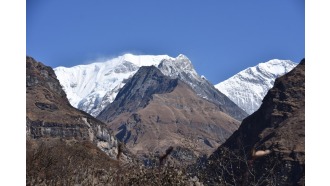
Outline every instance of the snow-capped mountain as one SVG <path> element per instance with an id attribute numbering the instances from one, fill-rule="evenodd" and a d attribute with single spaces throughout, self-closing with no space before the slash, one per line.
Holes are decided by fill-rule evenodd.
<path id="1" fill-rule="evenodd" d="M 178 78 L 187 84 L 195 91 L 198 96 L 216 104 L 226 113 L 238 120 L 243 120 L 248 114 L 240 108 L 226 96 L 222 93 L 217 90 L 204 76 L 200 76 L 195 70 L 190 60 L 184 55 L 180 54 L 179 56 L 174 59 L 166 59 L 161 62 L 158 67 L 164 75 L 174 78 Z"/>
<path id="2" fill-rule="evenodd" d="M 215 85 L 216 88 L 228 97 L 240 107 L 244 110 L 249 114 L 251 114 L 257 110 L 260 106 L 264 97 L 270 88 L 272 88 L 274 84 L 276 78 L 285 74 L 293 69 L 297 64 L 289 60 L 284 60 L 274 59 L 267 62 L 261 63 L 253 67 L 248 68 L 240 72 L 228 79 Z"/>
<path id="3" fill-rule="evenodd" d="M 226 113 L 238 120 L 244 119 L 247 115 L 244 111 L 223 94 L 216 89 L 214 87 L 205 77 L 201 77 L 195 70 L 190 60 L 185 56 L 181 54 L 174 58 L 167 55 L 138 55 L 127 54 L 104 62 L 99 62 L 86 65 L 80 65 L 69 68 L 63 67 L 58 67 L 54 69 L 56 74 L 64 89 L 72 106 L 84 111 L 96 117 L 106 106 L 113 102 L 119 90 L 124 86 L 128 79 L 134 75 L 141 66 L 154 66 L 161 70 L 163 74 L 172 78 L 178 78 L 187 84 L 201 97 L 215 103 Z"/>
<path id="4" fill-rule="evenodd" d="M 157 66 L 163 59 L 174 59 L 167 55 L 138 55 L 127 54 L 105 61 L 101 61 L 86 65 L 80 65 L 68 68 L 66 67 L 61 67 L 53 68 L 62 86 L 66 93 L 71 105 L 92 115 L 92 116 L 96 116 L 109 104 L 114 100 L 120 88 L 124 86 L 126 80 L 135 74 L 141 66 L 150 66 L 152 65 Z"/>

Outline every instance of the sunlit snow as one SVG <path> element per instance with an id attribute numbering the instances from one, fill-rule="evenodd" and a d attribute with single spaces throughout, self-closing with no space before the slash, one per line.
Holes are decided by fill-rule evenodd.
<path id="1" fill-rule="evenodd" d="M 214 86 L 223 93 L 244 110 L 249 114 L 251 114 L 259 108 L 262 102 L 262 100 L 270 88 L 272 88 L 274 84 L 276 78 L 283 75 L 288 72 L 292 70 L 297 64 L 289 60 L 284 60 L 274 59 L 264 63 L 260 63 L 256 66 L 248 68 L 240 72 L 228 79 Z"/>
<path id="2" fill-rule="evenodd" d="M 127 54 L 105 61 L 98 61 L 94 63 L 86 65 L 80 65 L 68 68 L 66 67 L 58 67 L 54 69 L 57 76 L 66 93 L 71 105 L 87 112 L 96 117 L 99 113 L 106 105 L 114 100 L 120 88 L 124 87 L 123 81 L 134 75 L 141 66 L 149 66 L 153 65 L 157 66 L 163 59 L 172 60 L 176 59 L 166 55 L 140 55 Z"/>

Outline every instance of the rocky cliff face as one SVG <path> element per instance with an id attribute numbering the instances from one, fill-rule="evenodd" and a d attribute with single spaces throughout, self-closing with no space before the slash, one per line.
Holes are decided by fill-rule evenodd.
<path id="1" fill-rule="evenodd" d="M 159 69 L 153 66 L 141 67 L 137 73 L 128 81 L 118 94 L 114 102 L 109 105 L 97 118 L 105 122 L 115 131 L 117 138 L 124 142 L 129 149 L 138 155 L 145 156 L 143 155 L 162 153 L 170 146 L 175 147 L 173 155 L 188 161 L 193 161 L 196 157 L 205 154 L 209 154 L 218 146 L 226 140 L 239 125 L 239 122 L 220 110 L 218 106 L 200 97 L 185 83 L 177 79 L 173 79 L 162 74 Z"/>
<path id="2" fill-rule="evenodd" d="M 67 100 L 66 95 L 57 79 L 55 74 L 51 67 L 48 67 L 39 62 L 35 61 L 32 57 L 26 57 L 26 98 L 27 102 L 26 104 L 27 108 L 26 113 L 27 120 L 26 125 L 27 138 L 31 139 L 48 138 L 74 139 L 79 140 L 87 140 L 92 142 L 98 146 L 103 151 L 112 157 L 116 157 L 117 151 L 117 141 L 104 124 L 86 113 L 73 108 Z"/>
<path id="3" fill-rule="evenodd" d="M 304 185 L 305 173 L 305 60 L 303 60 L 293 70 L 276 80 L 272 89 L 270 89 L 265 97 L 261 106 L 257 111 L 245 119 L 237 131 L 209 157 L 204 174 L 199 176 L 211 184 L 255 185 Z"/>

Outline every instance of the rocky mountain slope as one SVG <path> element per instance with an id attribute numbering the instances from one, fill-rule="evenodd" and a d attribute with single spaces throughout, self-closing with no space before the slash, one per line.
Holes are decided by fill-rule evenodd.
<path id="1" fill-rule="evenodd" d="M 210 185 L 218 184 L 231 185 L 304 185 L 305 173 L 305 60 L 303 59 L 293 70 L 283 76 L 276 79 L 273 88 L 269 90 L 263 101 L 261 106 L 255 113 L 244 119 L 238 130 L 222 145 L 210 156 L 205 165 L 206 167 L 199 176 L 204 182 Z"/>
<path id="2" fill-rule="evenodd" d="M 198 96 L 187 84 L 178 79 L 173 79 L 165 75 L 157 68 L 153 66 L 141 67 L 138 71 L 125 85 L 119 92 L 115 100 L 100 113 L 97 118 L 106 123 L 115 131 L 117 138 L 122 140 L 130 150 L 139 155 L 163 153 L 169 146 L 175 147 L 174 153 L 178 159 L 182 158 L 186 161 L 192 161 L 195 157 L 205 154 L 209 154 L 229 137 L 239 126 L 239 122 L 220 110 L 218 106 L 211 102 Z"/>
<path id="3" fill-rule="evenodd" d="M 175 58 L 165 55 L 154 56 L 152 55 L 142 55 L 138 56 L 130 54 L 126 54 L 104 62 L 99 62 L 86 65 L 79 65 L 71 68 L 59 67 L 55 68 L 54 70 L 67 94 L 69 101 L 73 106 L 90 114 L 96 116 L 108 105 L 114 100 L 119 90 L 123 87 L 130 77 L 134 75 L 141 66 L 149 66 L 153 65 L 159 68 L 163 74 L 172 78 L 178 78 L 186 83 L 201 97 L 215 103 L 226 113 L 240 121 L 248 115 L 240 108 L 222 93 L 215 89 L 213 85 L 199 75 L 195 71 L 191 62 L 187 57 L 181 54 Z"/>
<path id="4" fill-rule="evenodd" d="M 260 106 L 264 97 L 269 89 L 273 87 L 275 79 L 285 74 L 293 69 L 297 64 L 289 60 L 282 60 L 274 59 L 264 63 L 260 63 L 256 66 L 245 69 L 228 79 L 220 83 L 215 85 L 215 87 L 229 98 L 247 113 L 251 114 L 257 110 Z"/>
<path id="5" fill-rule="evenodd" d="M 198 96 L 208 100 L 208 101 L 212 102 L 217 105 L 218 105 L 221 110 L 234 118 L 240 121 L 244 119 L 248 114 L 240 108 L 232 101 L 225 95 L 216 89 L 206 78 L 199 75 L 195 70 L 191 61 L 184 55 L 180 54 L 177 58 L 164 59 L 158 66 L 158 67 L 164 75 L 168 76 L 172 78 L 177 78 L 184 82 L 188 85 L 195 91 Z"/>
<path id="6" fill-rule="evenodd" d="M 96 144 L 101 149 L 109 155 L 115 158 L 117 151 L 117 141 L 111 133 L 111 131 L 106 128 L 106 125 L 84 112 L 76 109 L 70 105 L 66 97 L 66 95 L 57 79 L 55 74 L 51 67 L 44 66 L 42 63 L 35 61 L 32 57 L 27 57 L 26 60 L 26 102 L 27 111 L 26 109 L 27 125 L 27 137 L 33 139 L 58 137 L 64 139 L 88 140 Z"/>
<path id="7" fill-rule="evenodd" d="M 27 185 L 47 185 L 58 184 L 62 185 L 85 184 L 92 184 L 91 171 L 98 171 L 101 175 L 109 175 L 104 177 L 95 176 L 94 183 L 102 184 L 110 178 L 111 167 L 115 166 L 118 152 L 118 142 L 111 130 L 107 129 L 106 125 L 88 114 L 71 106 L 52 68 L 44 65 L 30 57 L 26 57 L 26 127 L 27 153 L 26 166 Z M 122 157 L 125 159 L 128 150 L 123 148 L 124 153 Z"/>

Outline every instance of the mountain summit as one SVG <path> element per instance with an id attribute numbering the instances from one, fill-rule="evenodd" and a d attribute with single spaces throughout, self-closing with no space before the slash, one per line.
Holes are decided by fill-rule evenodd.
<path id="1" fill-rule="evenodd" d="M 289 60 L 284 60 L 274 59 L 264 63 L 260 63 L 256 66 L 245 69 L 228 79 L 214 86 L 217 88 L 217 89 L 227 96 L 242 109 L 249 114 L 251 114 L 257 110 L 260 106 L 264 97 L 269 89 L 273 87 L 275 79 L 287 73 L 293 69 L 297 64 Z"/>
<path id="2" fill-rule="evenodd" d="M 240 121 L 244 119 L 248 114 L 240 108 L 232 101 L 225 95 L 218 90 L 203 76 L 198 75 L 193 66 L 191 61 L 185 56 L 181 54 L 177 58 L 173 59 L 166 59 L 161 62 L 158 67 L 162 72 L 163 74 L 172 78 L 177 78 L 181 80 L 191 87 L 195 91 L 198 96 L 216 104 L 221 110 L 236 119 Z"/>

